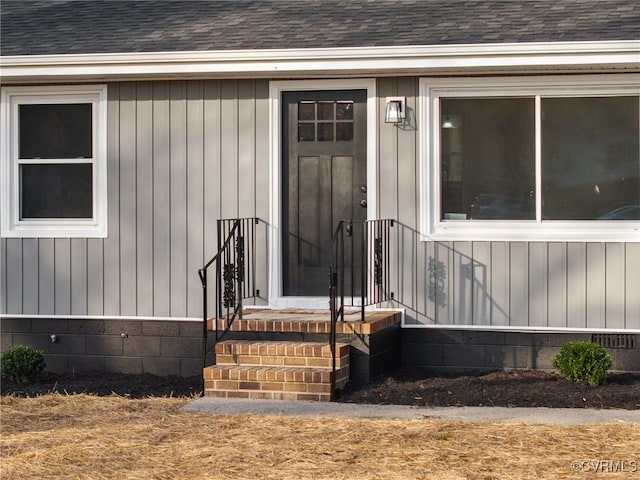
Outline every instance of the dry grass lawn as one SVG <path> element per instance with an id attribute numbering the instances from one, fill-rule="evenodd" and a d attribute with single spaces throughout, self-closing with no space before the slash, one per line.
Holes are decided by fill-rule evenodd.
<path id="1" fill-rule="evenodd" d="M 27 399 L 1 397 L 0 476 L 1 480 L 26 479 L 279 479 L 439 479 L 488 479 L 633 478 L 631 461 L 640 461 L 640 425 L 616 424 L 565 427 L 553 426 L 493 424 L 470 424 L 439 420 L 382 420 L 306 419 L 276 416 L 214 416 L 180 411 L 180 407 L 189 400 L 182 398 L 157 398 L 134 400 L 118 397 L 51 394 Z M 618 472 L 572 472 L 572 461 L 625 461 L 617 466 Z M 599 468 L 613 470 L 602 463 Z"/>

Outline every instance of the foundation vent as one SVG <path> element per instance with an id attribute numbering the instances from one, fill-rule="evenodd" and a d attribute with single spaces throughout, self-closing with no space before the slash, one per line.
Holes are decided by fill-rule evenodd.
<path id="1" fill-rule="evenodd" d="M 632 334 L 592 334 L 592 341 L 600 346 L 605 348 L 624 349 L 634 349 L 636 344 L 636 336 Z"/>

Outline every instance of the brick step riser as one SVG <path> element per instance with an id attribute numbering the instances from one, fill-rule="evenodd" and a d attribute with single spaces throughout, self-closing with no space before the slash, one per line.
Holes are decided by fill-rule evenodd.
<path id="1" fill-rule="evenodd" d="M 247 367 L 218 366 L 205 368 L 205 396 L 229 398 L 264 399 L 285 400 L 304 400 L 331 401 L 331 386 L 332 370 L 324 370 Z M 336 389 L 343 389 L 349 380 L 349 369 L 347 365 L 335 371 Z"/>
<path id="2" fill-rule="evenodd" d="M 284 341 L 297 342 L 306 342 L 327 343 L 329 338 L 329 334 L 302 333 L 280 332 L 259 332 L 237 331 L 231 331 L 224 334 L 223 340 L 249 341 L 256 342 L 280 342 Z M 349 335 L 345 334 L 338 334 L 335 340 L 339 343 L 349 343 L 354 336 L 353 334 Z M 209 332 L 210 338 L 213 339 L 215 332 Z"/>
<path id="3" fill-rule="evenodd" d="M 233 398 L 244 399 L 267 400 L 282 400 L 305 401 L 315 401 L 330 402 L 332 398 L 331 394 L 315 394 L 303 393 L 281 392 L 244 391 L 233 391 L 213 390 L 209 391 L 205 390 L 205 396 L 220 398 Z"/>
<path id="4" fill-rule="evenodd" d="M 332 354 L 330 346 L 326 343 L 314 342 L 286 341 L 268 341 L 226 340 L 216 344 L 215 349 L 216 353 L 223 354 L 234 354 L 251 355 L 301 357 L 331 358 Z M 342 356 L 346 354 L 350 346 L 345 343 L 336 343 L 336 352 L 337 356 Z"/>
<path id="5" fill-rule="evenodd" d="M 244 381 L 222 380 L 207 380 L 205 383 L 205 392 L 212 391 L 251 391 L 274 392 L 301 393 L 331 394 L 331 385 L 321 383 L 317 384 L 299 383 L 275 382 L 256 382 Z M 346 381 L 336 382 L 336 388 L 340 389 L 346 385 Z"/>
<path id="6" fill-rule="evenodd" d="M 332 368 L 332 354 L 330 346 L 325 343 L 291 342 L 274 342 L 228 341 L 217 343 L 215 347 L 217 364 L 246 365 L 319 367 Z M 336 347 L 336 363 L 338 368 L 347 364 L 349 356 L 349 344 L 339 343 Z"/>
<path id="7" fill-rule="evenodd" d="M 254 366 L 283 367 L 301 367 L 324 368 L 332 368 L 333 363 L 331 358 L 299 357 L 239 355 L 234 355 L 216 354 L 216 365 L 223 365 Z M 336 368 L 340 368 L 349 364 L 349 354 L 336 359 Z"/>
<path id="8" fill-rule="evenodd" d="M 203 376 L 205 381 L 210 380 L 225 380 L 259 382 L 302 383 L 331 384 L 331 381 L 333 373 L 331 369 L 290 368 L 280 367 L 261 367 L 221 365 L 215 365 L 204 369 Z M 335 375 L 336 383 L 349 379 L 349 367 L 348 365 L 336 370 Z"/>

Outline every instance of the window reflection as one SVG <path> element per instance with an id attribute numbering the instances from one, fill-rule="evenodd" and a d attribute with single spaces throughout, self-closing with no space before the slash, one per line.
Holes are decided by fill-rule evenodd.
<path id="1" fill-rule="evenodd" d="M 441 99 L 441 173 L 442 219 L 449 220 L 476 219 L 535 219 L 534 99 L 530 98 L 513 98 L 507 99 L 490 98 L 486 99 Z"/>
<path id="2" fill-rule="evenodd" d="M 600 98 L 542 98 L 542 206 L 544 218 L 561 220 L 628 219 L 640 219 L 640 193 L 638 135 L 639 125 L 638 97 L 604 97 Z"/>

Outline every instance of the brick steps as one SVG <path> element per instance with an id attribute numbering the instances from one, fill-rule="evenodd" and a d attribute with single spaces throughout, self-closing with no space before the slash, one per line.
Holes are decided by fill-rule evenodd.
<path id="1" fill-rule="evenodd" d="M 261 399 L 304 400 L 331 401 L 332 396 L 332 360 L 330 347 L 327 343 L 311 342 L 269 341 L 227 340 L 216 344 L 216 365 L 204 368 L 205 395 L 215 397 Z M 336 361 L 335 384 L 336 389 L 344 388 L 349 379 L 349 344 L 339 343 L 336 347 Z"/>

